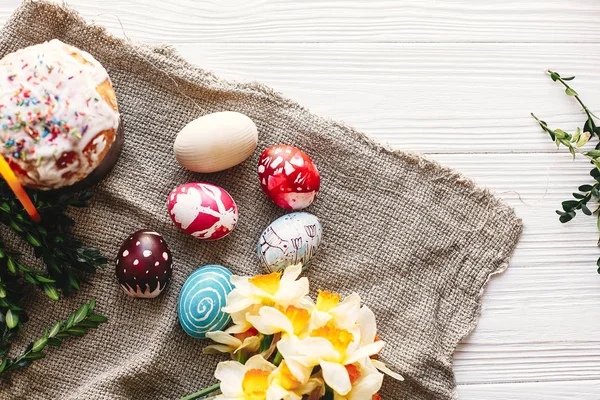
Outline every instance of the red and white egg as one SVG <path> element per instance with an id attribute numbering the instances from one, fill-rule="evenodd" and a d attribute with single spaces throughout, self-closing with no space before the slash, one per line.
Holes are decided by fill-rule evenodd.
<path id="1" fill-rule="evenodd" d="M 194 182 L 181 185 L 171 192 L 168 199 L 168 208 L 169 214 L 174 223 L 187 234 L 202 240 L 216 240 L 227 236 L 236 226 L 238 219 L 238 208 L 230 194 L 221 187 L 207 183 Z"/>
<path id="2" fill-rule="evenodd" d="M 156 232 L 148 230 L 141 230 L 136 232 L 123 242 L 116 259 L 116 276 L 123 290 L 130 296 L 136 298 L 154 298 L 161 294 L 167 287 L 172 275 L 172 260 L 171 253 L 163 237 Z"/>
<path id="3" fill-rule="evenodd" d="M 277 205 L 285 209 L 300 210 L 309 206 L 315 199 L 320 187 L 320 175 L 315 165 L 309 156 L 301 150 L 289 145 L 281 144 L 269 147 L 261 155 L 258 166 L 258 175 L 261 186 L 266 195 Z"/>

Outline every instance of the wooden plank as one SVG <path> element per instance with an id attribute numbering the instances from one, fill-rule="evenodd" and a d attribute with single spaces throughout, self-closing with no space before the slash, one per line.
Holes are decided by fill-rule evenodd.
<path id="1" fill-rule="evenodd" d="M 179 0 L 175 2 L 136 0 L 68 0 L 67 3 L 77 8 L 84 16 L 108 27 L 113 31 L 121 33 L 121 22 L 129 36 L 152 42 L 184 43 L 217 42 L 524 42 L 578 42 L 599 43 L 600 29 L 596 21 L 600 13 L 600 3 L 587 0 L 549 0 L 543 1 L 497 0 L 493 2 L 461 0 L 405 0 L 401 1 L 383 0 L 358 1 L 354 0 L 342 0 L 216 1 Z M 7 5 L 0 6 L 0 18 L 4 18 L 18 0 L 3 0 Z"/>
<path id="2" fill-rule="evenodd" d="M 557 156 L 549 154 L 440 154 L 430 157 L 459 170 L 480 184 L 487 186 L 514 208 L 524 222 L 524 234 L 508 270 L 503 274 L 492 279 L 485 293 L 482 317 L 476 329 L 458 349 L 455 359 L 455 370 L 458 382 L 463 383 L 545 381 L 587 379 L 597 379 L 600 375 L 600 340 L 596 337 L 600 327 L 600 276 L 596 272 L 595 262 L 600 255 L 600 251 L 596 246 L 598 235 L 594 218 L 582 216 L 567 224 L 560 224 L 554 211 L 580 183 L 594 182 L 588 174 L 591 166 L 583 160 L 573 162 L 568 155 Z"/>
<path id="3" fill-rule="evenodd" d="M 525 399 L 530 400 L 597 400 L 600 389 L 600 380 L 576 380 L 578 381 L 564 382 L 524 383 L 506 384 L 491 384 L 459 386 L 458 393 L 460 399 L 487 400 L 521 400 Z"/>
<path id="4" fill-rule="evenodd" d="M 182 55 L 191 61 L 226 78 L 241 80 L 258 80 L 276 88 L 316 112 L 348 123 L 368 133 L 377 140 L 407 151 L 434 153 L 507 152 L 554 152 L 555 148 L 529 115 L 533 110 L 554 126 L 570 131 L 583 122 L 579 106 L 542 72 L 547 66 L 579 77 L 573 84 L 592 108 L 600 110 L 600 103 L 593 101 L 600 97 L 600 46 L 592 44 L 566 45 L 544 44 L 381 44 L 193 44 L 176 46 Z M 571 60 L 587 60 L 575 63 Z"/>
<path id="5" fill-rule="evenodd" d="M 584 121 L 579 106 L 542 72 L 547 66 L 578 76 L 573 85 L 592 109 L 600 109 L 600 70 L 596 67 L 600 62 L 600 45 L 464 44 L 199 44 L 176 46 L 182 55 L 192 62 L 225 78 L 239 80 L 257 80 L 273 87 L 316 112 L 348 123 L 366 132 L 379 141 L 407 151 L 434 153 L 507 152 L 556 152 L 555 147 L 529 115 L 533 110 L 553 126 L 571 130 Z M 572 63 L 576 58 L 587 62 Z"/>

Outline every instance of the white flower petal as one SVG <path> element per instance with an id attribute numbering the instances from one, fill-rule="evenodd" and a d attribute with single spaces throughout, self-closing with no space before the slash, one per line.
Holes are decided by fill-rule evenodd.
<path id="1" fill-rule="evenodd" d="M 242 350 L 246 350 L 252 352 L 257 352 L 260 347 L 262 339 L 258 336 L 253 336 L 251 337 L 247 337 L 244 341 L 242 345 L 234 351 L 234 354 Z"/>
<path id="2" fill-rule="evenodd" d="M 220 345 L 216 344 L 218 345 L 212 345 L 206 346 L 203 350 L 203 354 L 212 355 L 214 355 L 222 353 L 228 353 L 233 352 L 234 348 L 224 345 Z"/>
<path id="3" fill-rule="evenodd" d="M 339 357 L 339 353 L 335 349 L 333 345 L 327 339 L 315 337 L 316 338 L 308 338 L 303 340 L 296 344 L 297 352 L 301 355 L 312 357 L 316 359 L 321 358 L 328 359 L 335 358 Z"/>
<path id="4" fill-rule="evenodd" d="M 319 328 L 327 324 L 327 322 L 333 318 L 331 314 L 313 309 L 311 316 L 311 319 L 309 325 L 309 330 L 311 331 Z"/>
<path id="5" fill-rule="evenodd" d="M 262 307 L 259 312 L 258 316 L 247 315 L 246 318 L 258 331 L 266 335 L 270 335 L 281 332 L 293 333 L 294 329 L 290 320 L 280 311 L 272 307 Z"/>
<path id="6" fill-rule="evenodd" d="M 222 308 L 222 311 L 226 312 L 230 314 L 244 310 L 259 302 L 260 301 L 253 297 L 245 295 L 238 291 L 234 290 L 229 295 L 227 299 L 227 306 Z"/>
<path id="7" fill-rule="evenodd" d="M 358 400 L 371 399 L 373 395 L 379 391 L 382 385 L 383 381 L 383 374 L 377 373 L 372 373 L 360 378 L 355 384 L 348 396 L 348 400 Z"/>
<path id="8" fill-rule="evenodd" d="M 321 361 L 320 363 L 322 370 L 324 379 L 328 386 L 329 386 L 336 392 L 342 395 L 348 394 L 352 388 L 352 387 L 348 373 L 344 365 L 325 361 Z"/>
<path id="9" fill-rule="evenodd" d="M 359 324 L 361 332 L 361 343 L 366 345 L 374 342 L 376 337 L 377 327 L 376 322 L 376 318 L 374 314 L 367 306 L 363 306 L 359 311 L 357 323 Z"/>
<path id="10" fill-rule="evenodd" d="M 296 281 L 285 285 L 281 284 L 279 290 L 274 297 L 274 301 L 278 304 L 285 307 L 291 305 L 297 304 L 298 300 L 302 298 L 308 294 L 309 290 L 309 283 L 308 278 L 304 277 Z"/>
<path id="11" fill-rule="evenodd" d="M 391 370 L 382 362 L 378 360 L 371 360 L 373 365 L 380 371 L 393 378 L 399 381 L 404 381 L 404 378 L 399 374 Z"/>
<path id="12" fill-rule="evenodd" d="M 280 285 L 283 286 L 291 283 L 295 281 L 299 277 L 302 272 L 302 264 L 295 264 L 297 265 L 293 265 L 289 266 L 285 269 L 281 278 Z"/>
<path id="13" fill-rule="evenodd" d="M 359 295 L 354 293 L 344 299 L 340 304 L 330 310 L 329 312 L 343 329 L 347 329 L 355 325 L 359 314 L 361 299 Z"/>
<path id="14" fill-rule="evenodd" d="M 351 364 L 357 362 L 362 359 L 378 353 L 382 350 L 386 343 L 382 341 L 378 341 L 362 347 L 353 353 L 345 360 L 345 364 Z"/>
<path id="15" fill-rule="evenodd" d="M 242 387 L 242 383 L 246 370 L 245 366 L 235 361 L 226 361 L 218 363 L 215 373 L 215 378 L 221 382 L 221 390 L 225 396 L 238 397 L 244 396 Z"/>
<path id="16" fill-rule="evenodd" d="M 276 366 L 272 364 L 263 358 L 263 356 L 259 354 L 252 357 L 246 362 L 245 367 L 247 370 L 254 369 L 258 369 L 271 372 L 275 370 Z"/>
<path id="17" fill-rule="evenodd" d="M 207 332 L 206 337 L 218 343 L 226 345 L 235 348 L 241 347 L 242 343 L 239 339 L 226 333 L 222 331 L 216 331 L 212 332 Z"/>

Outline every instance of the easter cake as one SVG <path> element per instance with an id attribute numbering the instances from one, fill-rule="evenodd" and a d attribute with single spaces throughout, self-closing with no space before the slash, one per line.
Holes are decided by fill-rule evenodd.
<path id="1" fill-rule="evenodd" d="M 123 134 L 120 130 L 120 120 L 115 93 L 107 72 L 103 66 L 88 53 L 57 40 L 28 47 L 5 56 L 0 62 L 0 133 L 0 143 L 3 155 L 22 184 L 27 187 L 46 190 L 70 186 L 87 179 L 97 181 L 111 170 L 117 159 Z"/>

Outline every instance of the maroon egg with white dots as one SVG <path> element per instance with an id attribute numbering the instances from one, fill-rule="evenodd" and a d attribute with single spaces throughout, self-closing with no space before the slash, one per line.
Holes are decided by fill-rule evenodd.
<path id="1" fill-rule="evenodd" d="M 116 276 L 123 290 L 130 296 L 136 298 L 154 298 L 160 295 L 168 286 L 172 273 L 172 258 L 171 253 L 163 237 L 156 232 L 149 230 L 138 230 L 122 243 L 116 261 Z"/>

